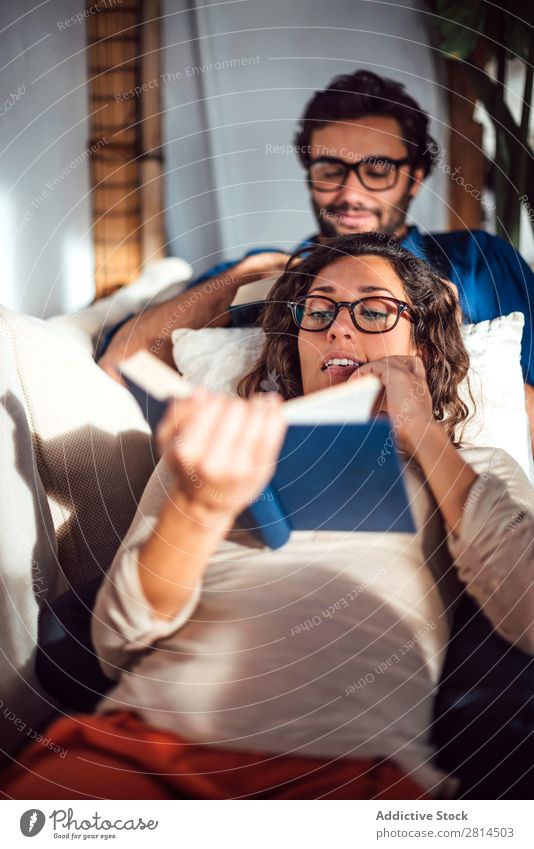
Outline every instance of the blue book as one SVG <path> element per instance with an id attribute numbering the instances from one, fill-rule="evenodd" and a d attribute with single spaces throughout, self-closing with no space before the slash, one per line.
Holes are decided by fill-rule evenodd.
<path id="1" fill-rule="evenodd" d="M 245 527 L 259 534 L 268 547 L 277 548 L 287 543 L 292 530 L 324 530 L 333 531 L 400 532 L 413 533 L 415 528 L 396 451 L 386 447 L 391 428 L 389 421 L 377 419 L 364 424 L 320 425 L 316 426 L 292 425 L 288 429 L 273 480 L 257 500 L 248 507 Z"/>
<path id="2" fill-rule="evenodd" d="M 380 388 L 377 378 L 370 376 L 286 402 L 284 412 L 289 425 L 273 479 L 265 489 L 238 518 L 238 525 L 260 537 L 264 544 L 273 549 L 284 546 L 293 530 L 310 530 L 413 533 L 415 528 L 397 452 L 391 445 L 389 418 L 372 417 L 372 409 Z M 171 369 L 144 351 L 123 363 L 123 378 L 138 401 L 152 428 L 156 426 L 170 396 L 187 397 L 193 387 Z"/>

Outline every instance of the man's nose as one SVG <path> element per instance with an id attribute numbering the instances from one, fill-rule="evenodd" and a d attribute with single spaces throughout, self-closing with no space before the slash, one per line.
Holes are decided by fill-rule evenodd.
<path id="1" fill-rule="evenodd" d="M 339 187 L 338 194 L 338 199 L 350 201 L 353 203 L 360 203 L 365 205 L 369 203 L 369 193 L 362 184 L 354 170 L 353 170 L 348 173 L 344 183 Z"/>

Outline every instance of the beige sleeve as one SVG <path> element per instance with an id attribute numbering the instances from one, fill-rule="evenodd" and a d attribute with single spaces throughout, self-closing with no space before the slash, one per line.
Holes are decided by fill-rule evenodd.
<path id="1" fill-rule="evenodd" d="M 495 449 L 487 453 L 487 461 L 482 468 L 472 463 L 479 475 L 472 487 L 466 500 L 459 533 L 455 538 L 449 533 L 448 546 L 457 568 L 457 574 L 499 634 L 526 652 L 534 655 L 534 489 L 517 463 L 503 451 Z"/>
<path id="2" fill-rule="evenodd" d="M 187 622 L 197 606 L 200 596 L 200 582 L 195 588 L 185 607 L 170 621 L 156 616 L 142 589 L 137 565 L 139 548 L 150 536 L 154 528 L 171 483 L 170 473 L 161 461 L 148 482 L 129 530 L 117 553 L 97 595 L 91 626 L 93 643 L 104 674 L 112 680 L 118 680 L 123 669 L 130 667 L 140 653 L 147 651 L 155 642 L 172 634 Z"/>

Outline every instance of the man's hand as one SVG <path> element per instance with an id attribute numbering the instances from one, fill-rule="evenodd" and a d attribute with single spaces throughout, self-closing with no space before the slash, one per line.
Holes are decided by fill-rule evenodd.
<path id="1" fill-rule="evenodd" d="M 291 255 L 281 252 L 264 252 L 256 254 L 247 257 L 236 265 L 233 270 L 239 286 L 262 279 L 265 279 L 282 273 Z"/>

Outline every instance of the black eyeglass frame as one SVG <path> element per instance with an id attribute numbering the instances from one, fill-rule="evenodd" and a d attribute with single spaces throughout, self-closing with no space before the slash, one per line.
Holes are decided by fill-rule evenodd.
<path id="1" fill-rule="evenodd" d="M 326 296 L 320 295 L 304 296 L 297 301 L 287 302 L 287 305 L 291 312 L 293 320 L 297 328 L 309 332 L 322 332 L 329 329 L 336 320 L 339 313 L 342 307 L 347 307 L 354 327 L 361 332 L 373 335 L 386 333 L 392 331 L 397 326 L 402 314 L 411 315 L 411 308 L 409 304 L 399 299 L 389 296 L 371 296 L 363 298 L 353 302 L 336 301 Z M 393 325 L 386 330 L 371 330 L 363 328 L 357 323 L 354 313 L 354 309 L 358 304 L 376 300 L 394 302 L 397 307 L 397 316 Z M 330 322 L 326 325 L 320 328 L 305 328 L 297 321 L 296 311 L 299 306 L 309 298 L 325 300 L 334 305 L 334 313 Z"/>
<path id="2" fill-rule="evenodd" d="M 353 163 L 349 163 L 334 157 L 320 157 L 315 160 L 309 160 L 306 165 L 309 184 L 318 192 L 325 192 L 334 191 L 338 188 L 346 184 L 347 179 L 350 172 L 355 172 L 360 183 L 366 190 L 375 192 L 386 191 L 393 188 L 398 184 L 400 166 L 411 163 L 410 158 L 398 159 L 382 156 L 368 156 L 357 162 Z M 374 188 L 366 184 L 362 179 L 360 172 L 360 167 L 371 162 L 383 162 L 394 166 L 394 178 L 392 184 L 386 187 Z M 311 170 L 314 165 L 325 162 L 340 165 L 346 170 L 342 180 L 338 183 L 332 182 L 332 188 L 322 189 L 317 188 L 314 181 L 311 176 Z"/>

